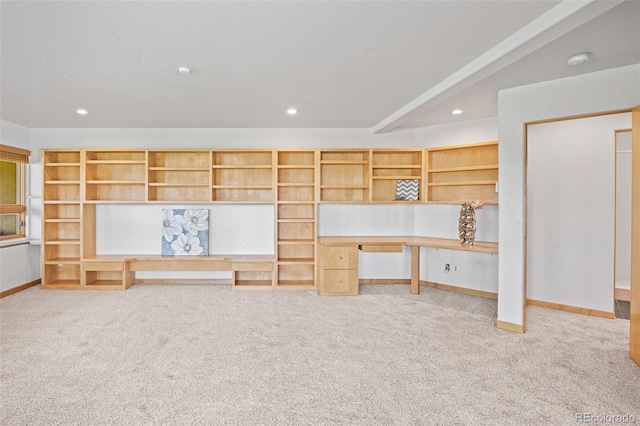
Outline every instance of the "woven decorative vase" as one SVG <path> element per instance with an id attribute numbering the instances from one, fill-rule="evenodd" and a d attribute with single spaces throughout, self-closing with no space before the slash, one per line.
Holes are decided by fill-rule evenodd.
<path id="1" fill-rule="evenodd" d="M 474 208 L 470 205 L 466 203 L 462 205 L 460 212 L 458 229 L 459 233 L 460 242 L 462 245 L 473 246 L 474 241 L 475 237 L 476 227 L 475 212 Z"/>

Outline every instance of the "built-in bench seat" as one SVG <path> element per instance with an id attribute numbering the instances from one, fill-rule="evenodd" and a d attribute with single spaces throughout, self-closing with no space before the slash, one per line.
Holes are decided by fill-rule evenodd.
<path id="1" fill-rule="evenodd" d="M 85 289 L 118 289 L 125 290 L 135 284 L 135 271 L 232 271 L 231 283 L 233 288 L 270 289 L 275 287 L 275 259 L 273 255 L 220 255 L 198 256 L 172 256 L 150 255 L 120 254 L 122 255 L 98 255 L 81 259 L 81 287 Z M 172 280 L 162 280 L 167 283 Z M 177 283 L 178 279 L 172 281 Z"/>

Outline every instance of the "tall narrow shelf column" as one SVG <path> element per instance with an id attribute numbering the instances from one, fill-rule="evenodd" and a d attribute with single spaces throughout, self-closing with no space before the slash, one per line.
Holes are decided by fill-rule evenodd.
<path id="1" fill-rule="evenodd" d="M 316 185 L 316 160 L 317 152 L 313 150 L 277 150 L 277 173 L 276 230 L 277 286 L 281 288 L 314 288 L 315 267 L 316 253 L 315 254 L 317 220 Z"/>
<path id="2" fill-rule="evenodd" d="M 57 150 L 44 150 L 42 155 L 43 169 L 43 200 L 42 285 L 44 289 L 53 289 L 76 288 L 80 286 L 81 276 L 82 206 L 81 178 L 82 174 L 82 150 L 64 149 Z"/>

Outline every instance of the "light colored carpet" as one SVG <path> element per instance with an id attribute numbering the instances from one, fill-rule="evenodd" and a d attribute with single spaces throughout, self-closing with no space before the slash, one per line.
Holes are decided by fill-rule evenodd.
<path id="1" fill-rule="evenodd" d="M 1 425 L 178 424 L 299 425 L 353 424 L 358 425 L 505 424 L 575 424 L 576 413 L 634 415 L 640 423 L 640 368 L 628 358 L 629 321 L 604 319 L 530 307 L 528 332 L 523 335 L 493 328 L 496 301 L 426 288 L 417 296 L 410 295 L 407 285 L 366 285 L 358 297 L 321 297 L 312 292 L 266 292 L 232 291 L 229 286 L 183 285 L 137 285 L 124 292 L 41 291 L 38 286 L 0 300 L 1 364 Z"/>

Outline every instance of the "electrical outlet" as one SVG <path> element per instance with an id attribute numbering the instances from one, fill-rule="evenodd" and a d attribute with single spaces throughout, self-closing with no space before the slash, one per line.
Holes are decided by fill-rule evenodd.
<path id="1" fill-rule="evenodd" d="M 446 273 L 450 272 L 451 268 L 450 264 L 448 263 L 447 262 L 444 266 L 444 272 Z"/>
<path id="2" fill-rule="evenodd" d="M 455 264 L 454 266 L 453 264 L 453 271 L 455 272 L 459 272 L 460 270 L 460 269 L 459 265 Z"/>
<path id="3" fill-rule="evenodd" d="M 247 252 L 247 245 L 248 244 L 244 243 L 242 244 L 241 245 L 241 251 L 243 252 Z"/>

